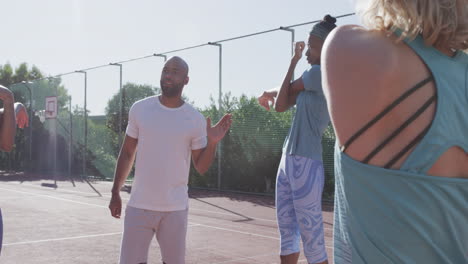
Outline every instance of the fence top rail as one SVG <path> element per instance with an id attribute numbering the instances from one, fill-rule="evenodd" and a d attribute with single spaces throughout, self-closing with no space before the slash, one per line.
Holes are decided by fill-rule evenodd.
<path id="1" fill-rule="evenodd" d="M 51 76 L 29 80 L 30 81 L 37 81 L 54 78 L 59 78 L 63 76 L 69 75 L 81 72 L 84 72 L 97 69 L 106 67 L 117 64 L 121 64 L 141 60 L 146 59 L 151 57 L 160 56 L 164 56 L 164 55 L 197 48 L 216 44 L 220 45 L 220 43 L 241 39 L 255 36 L 282 30 L 286 30 L 306 25 L 317 23 L 322 20 L 315 20 L 311 21 L 287 26 L 281 26 L 277 28 L 252 33 L 235 37 L 220 40 L 216 41 L 211 41 L 207 43 L 196 45 L 178 49 L 157 53 L 152 54 L 120 61 L 105 64 L 82 69 L 63 73 Z M 341 15 L 334 17 L 336 18 L 341 18 L 355 15 L 355 13 L 349 13 Z M 16 83 L 11 85 L 21 84 L 20 83 Z"/>

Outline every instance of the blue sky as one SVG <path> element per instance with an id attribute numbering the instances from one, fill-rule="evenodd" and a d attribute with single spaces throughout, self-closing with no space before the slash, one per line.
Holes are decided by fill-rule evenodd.
<path id="1" fill-rule="evenodd" d="M 338 15 L 355 12 L 351 0 L 334 0 L 320 1 L 238 0 L 234 1 L 216 0 L 181 1 L 143 0 L 126 1 L 120 0 L 42 0 L 22 0 L 12 1 L 2 0 L 0 4 L 3 23 L 2 29 L 4 38 L 0 43 L 0 64 L 10 63 L 15 67 L 23 61 L 37 66 L 48 75 L 53 75 L 186 47 L 229 38 L 265 30 L 321 19 L 325 14 Z M 288 67 L 291 54 L 291 38 L 289 32 L 277 31 L 257 36 L 223 43 L 223 90 L 237 96 L 241 94 L 258 95 L 264 90 L 276 87 L 280 84 Z M 218 93 L 218 48 L 208 46 L 172 54 L 185 58 L 190 66 L 190 83 L 183 91 L 199 108 L 208 105 L 210 94 L 217 99 Z M 118 91 L 119 85 L 118 67 L 114 66 L 88 71 L 88 108 L 92 115 L 102 114 L 109 98 Z M 154 85 L 159 86 L 159 78 L 163 63 L 161 58 L 154 57 L 123 64 L 123 81 Z M 83 105 L 83 76 L 79 74 L 63 76 L 63 81 L 72 96 L 73 104 Z M 305 40 L 312 25 L 296 27 L 296 40 Z M 337 25 L 358 23 L 357 16 L 338 19 Z M 300 75 L 307 65 L 303 60 L 297 67 L 296 76 Z"/>

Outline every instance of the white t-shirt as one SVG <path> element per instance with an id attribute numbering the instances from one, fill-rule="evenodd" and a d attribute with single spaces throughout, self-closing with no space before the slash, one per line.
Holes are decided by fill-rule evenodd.
<path id="1" fill-rule="evenodd" d="M 206 127 L 206 121 L 203 115 L 190 105 L 186 103 L 177 108 L 169 108 L 161 104 L 158 96 L 152 96 L 136 102 L 130 109 L 128 125 L 126 132 L 128 136 L 138 139 L 135 169 L 135 176 L 130 199 L 128 205 L 133 207 L 156 211 L 173 211 L 184 210 L 188 208 L 188 179 L 191 160 L 191 150 L 201 149 L 207 146 Z"/>

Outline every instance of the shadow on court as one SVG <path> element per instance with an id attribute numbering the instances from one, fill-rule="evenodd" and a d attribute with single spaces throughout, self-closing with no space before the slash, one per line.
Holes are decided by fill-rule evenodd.
<path id="1" fill-rule="evenodd" d="M 86 183 L 76 182 L 76 188 L 69 181 L 59 181 L 56 188 L 45 187 L 41 184 L 54 183 L 49 179 L 36 179 L 23 175 L 5 175 L 0 177 L 0 203 L 4 220 L 4 245 L 0 259 L 1 264 L 26 263 L 31 264 L 68 263 L 117 263 L 119 254 L 123 223 L 123 219 L 112 218 L 107 207 L 110 197 L 111 182 L 93 182 L 93 186 L 102 193 L 102 197 L 98 196 Z M 267 264 L 278 263 L 279 240 L 276 221 L 273 197 L 238 194 L 191 189 L 190 193 L 189 224 L 187 236 L 187 246 L 186 263 L 250 263 L 262 263 Z M 323 211 L 327 251 L 331 257 L 332 212 Z M 154 239 L 151 244 L 148 263 L 162 263 L 158 245 Z M 120 192 L 125 205 L 130 195 L 126 192 Z M 300 263 L 307 263 L 302 256 Z"/>

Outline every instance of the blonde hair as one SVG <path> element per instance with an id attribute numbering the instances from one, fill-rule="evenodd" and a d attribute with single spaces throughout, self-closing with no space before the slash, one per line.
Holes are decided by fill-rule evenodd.
<path id="1" fill-rule="evenodd" d="M 434 47 L 468 51 L 468 0 L 368 0 L 363 3 L 357 4 L 358 12 L 361 16 L 364 24 L 370 28 L 391 33 L 398 29 L 402 31 L 401 37 L 412 39 L 421 34 L 426 44 Z"/>

